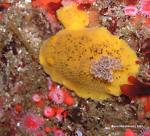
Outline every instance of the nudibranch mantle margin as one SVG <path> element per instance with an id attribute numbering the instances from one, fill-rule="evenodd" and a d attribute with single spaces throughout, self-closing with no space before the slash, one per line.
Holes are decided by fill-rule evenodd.
<path id="1" fill-rule="evenodd" d="M 74 91 L 81 97 L 86 98 L 90 98 L 98 100 L 103 99 L 109 98 L 111 95 L 118 96 L 121 94 L 120 85 L 128 83 L 128 77 L 132 75 L 133 77 L 137 74 L 139 70 L 139 65 L 135 63 L 138 59 L 136 53 L 128 45 L 125 41 L 120 39 L 116 36 L 112 35 L 105 27 L 99 27 L 87 28 L 89 20 L 87 12 L 79 10 L 75 4 L 60 8 L 57 12 L 57 16 L 61 23 L 64 25 L 65 29 L 60 30 L 57 34 L 51 37 L 42 44 L 39 55 L 40 63 L 43 67 L 46 73 L 50 75 L 53 81 L 57 82 Z M 108 56 L 114 59 L 120 60 L 122 68 L 117 70 L 113 70 L 113 82 L 108 82 L 100 78 L 96 78 L 91 72 L 91 66 L 95 60 L 95 62 L 101 60 L 99 59 L 104 56 Z"/>

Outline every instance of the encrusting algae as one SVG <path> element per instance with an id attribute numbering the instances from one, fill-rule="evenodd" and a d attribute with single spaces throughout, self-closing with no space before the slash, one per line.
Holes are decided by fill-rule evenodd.
<path id="1" fill-rule="evenodd" d="M 135 63 L 138 59 L 135 52 L 131 49 L 125 41 L 120 39 L 116 36 L 112 35 L 106 28 L 102 27 L 98 27 L 90 28 L 86 27 L 89 21 L 87 12 L 79 10 L 76 4 L 72 4 L 57 10 L 57 18 L 61 21 L 65 28 L 52 37 L 45 41 L 41 47 L 39 58 L 40 58 L 40 62 L 44 69 L 51 77 L 55 81 L 59 83 L 76 92 L 80 96 L 84 98 L 91 98 L 96 100 L 109 98 L 111 95 L 118 96 L 121 94 L 120 85 L 128 83 L 128 76 L 135 76 L 139 70 L 139 65 Z M 108 58 L 106 59 L 102 61 L 103 58 Z M 96 70 L 94 74 L 93 69 Z M 95 75 L 98 73 L 100 75 Z M 114 64 L 114 66 L 110 66 Z"/>

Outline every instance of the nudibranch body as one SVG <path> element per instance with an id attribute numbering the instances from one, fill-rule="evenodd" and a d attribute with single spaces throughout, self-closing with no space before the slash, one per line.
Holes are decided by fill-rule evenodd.
<path id="1" fill-rule="evenodd" d="M 125 41 L 120 39 L 116 36 L 112 35 L 106 28 L 102 27 L 87 28 L 89 20 L 87 12 L 79 10 L 76 4 L 72 4 L 65 7 L 60 8 L 57 12 L 57 16 L 61 23 L 64 25 L 65 29 L 61 30 L 57 34 L 50 38 L 42 44 L 39 57 L 40 59 L 40 63 L 43 67 L 46 73 L 50 75 L 53 81 L 55 81 L 76 92 L 80 97 L 96 99 L 96 100 L 109 98 L 111 95 L 118 96 L 121 94 L 120 85 L 128 83 L 128 78 L 130 75 L 135 76 L 139 70 L 139 65 L 135 63 L 138 59 L 135 52 L 131 49 Z"/>

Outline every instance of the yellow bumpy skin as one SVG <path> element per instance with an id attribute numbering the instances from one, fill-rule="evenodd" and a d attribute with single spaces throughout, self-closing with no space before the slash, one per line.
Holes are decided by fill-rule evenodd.
<path id="1" fill-rule="evenodd" d="M 90 98 L 98 100 L 101 99 L 105 99 L 112 95 L 117 96 L 121 94 L 120 85 L 128 83 L 127 79 L 131 75 L 136 75 L 139 70 L 139 65 L 136 65 L 137 57 L 134 51 L 130 48 L 126 42 L 111 34 L 107 29 L 103 27 L 99 28 L 82 28 L 87 25 L 82 19 L 87 20 L 87 13 L 79 10 L 73 5 L 58 10 L 58 17 L 62 23 L 66 26 L 66 29 L 59 31 L 56 35 L 45 41 L 41 47 L 40 53 L 39 58 L 40 56 L 40 62 L 44 69 L 51 77 L 55 81 L 59 83 L 76 92 L 80 96 L 84 98 Z M 94 61 L 98 61 L 102 56 L 107 56 L 118 59 L 120 60 L 122 67 L 120 70 L 113 70 L 113 82 L 108 82 L 102 79 L 95 77 L 91 72 L 91 66 Z M 68 8 L 72 10 L 70 12 L 75 11 L 69 19 L 70 14 Z M 71 21 L 76 21 L 75 24 L 68 23 L 70 20 L 71 17 Z M 80 11 L 82 17 L 80 19 Z"/>
<path id="2" fill-rule="evenodd" d="M 64 8 L 59 8 L 61 9 L 57 10 L 57 16 L 58 18 L 67 29 L 79 29 L 83 28 L 88 25 L 89 21 L 89 17 L 87 13 L 83 11 L 79 10 L 78 9 L 76 4 L 73 4 Z"/>

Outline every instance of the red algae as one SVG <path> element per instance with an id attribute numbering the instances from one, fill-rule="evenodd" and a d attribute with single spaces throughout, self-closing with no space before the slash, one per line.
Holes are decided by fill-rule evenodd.
<path id="1" fill-rule="evenodd" d="M 150 85 L 148 84 L 143 83 L 134 77 L 132 76 L 131 75 L 128 79 L 131 84 L 127 84 L 123 85 L 120 87 L 123 93 L 124 94 L 132 98 L 135 97 L 143 96 L 150 95 L 150 90 L 149 92 L 150 88 Z"/>
<path id="2" fill-rule="evenodd" d="M 32 0 L 32 7 L 36 8 L 40 8 L 44 10 L 45 11 L 44 15 L 45 14 L 48 20 L 51 25 L 52 32 L 54 33 L 58 31 L 61 27 L 58 20 L 56 16 L 56 10 L 60 8 L 62 6 L 61 1 L 62 0 L 55 0 L 57 1 L 53 0 L 45 0 L 47 1 L 43 0 L 45 1 L 41 0 Z"/>
<path id="3" fill-rule="evenodd" d="M 132 99 L 136 99 L 136 98 L 140 99 L 140 100 L 144 107 L 144 111 L 145 113 L 150 111 L 150 84 L 147 84 L 140 81 L 134 77 L 130 76 L 128 79 L 130 83 L 131 84 L 122 85 L 121 87 L 122 93 L 128 96 Z"/>
<path id="4" fill-rule="evenodd" d="M 48 12 L 54 15 L 56 15 L 56 10 L 60 8 L 62 5 L 59 1 L 59 3 L 50 2 L 48 5 Z"/>
<path id="5" fill-rule="evenodd" d="M 61 1 L 59 0 L 32 0 L 32 6 L 35 7 L 40 7 L 47 8 L 48 4 L 51 3 L 59 3 Z"/>
<path id="6" fill-rule="evenodd" d="M 34 7 L 41 8 L 47 11 L 48 13 L 56 15 L 54 14 L 56 14 L 56 10 L 60 8 L 62 5 L 60 0 L 32 0 L 32 6 Z"/>

